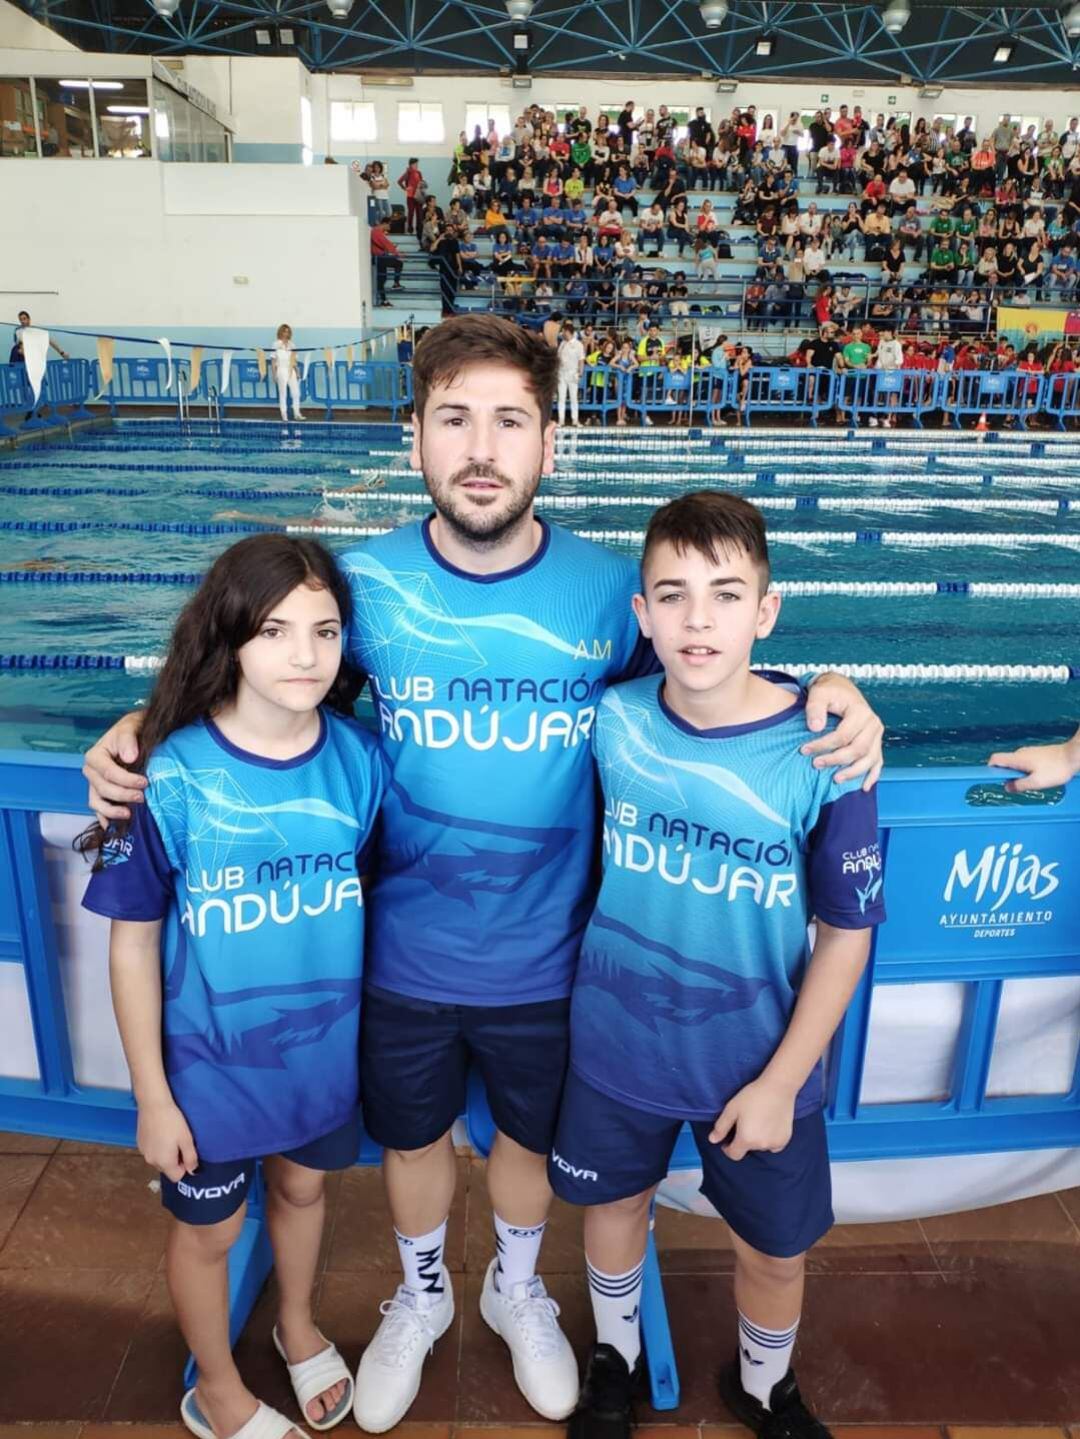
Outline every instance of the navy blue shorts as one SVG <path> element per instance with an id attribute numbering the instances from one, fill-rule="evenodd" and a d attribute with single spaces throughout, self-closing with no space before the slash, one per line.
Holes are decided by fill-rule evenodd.
<path id="1" fill-rule="evenodd" d="M 793 1257 L 806 1251 L 832 1226 L 831 1179 L 823 1114 L 820 1110 L 795 1121 L 792 1138 L 780 1154 L 754 1150 L 739 1161 L 729 1160 L 720 1146 L 708 1143 L 712 1121 L 692 1121 L 690 1126 L 703 1164 L 701 1191 L 739 1237 L 757 1251 L 775 1257 Z M 643 1193 L 663 1181 L 683 1122 L 636 1108 L 600 1093 L 572 1072 L 567 1080 L 549 1168 L 550 1183 L 558 1197 L 579 1205 L 604 1204 Z"/>
<path id="2" fill-rule="evenodd" d="M 568 1061 L 570 999 L 497 1007 L 433 1003 L 377 989 L 365 990 L 361 1022 L 361 1090 L 364 1125 L 371 1138 L 384 1147 L 407 1151 L 431 1145 L 450 1129 L 465 1107 L 467 1075 L 471 1063 L 481 1072 L 497 1129 L 530 1152 L 547 1155 L 551 1148 Z"/>
<path id="3" fill-rule="evenodd" d="M 256 1160 L 248 1158 L 221 1162 L 200 1162 L 194 1172 L 176 1183 L 161 1174 L 161 1196 L 164 1207 L 179 1220 L 190 1225 L 211 1225 L 224 1221 L 237 1212 L 245 1201 L 254 1177 Z M 283 1157 L 303 1167 L 321 1171 L 334 1171 L 348 1168 L 357 1161 L 361 1138 L 358 1114 L 343 1126 L 305 1145 L 283 1153 Z"/>

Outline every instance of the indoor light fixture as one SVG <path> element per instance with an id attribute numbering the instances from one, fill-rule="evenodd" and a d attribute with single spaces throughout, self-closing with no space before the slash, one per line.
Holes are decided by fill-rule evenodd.
<path id="1" fill-rule="evenodd" d="M 256 28 L 254 33 L 256 45 L 268 47 L 272 44 L 272 37 L 269 29 L 265 28 Z"/>
<path id="2" fill-rule="evenodd" d="M 340 19 L 346 19 L 352 8 L 354 0 L 326 0 L 327 7 L 333 18 Z"/>
<path id="3" fill-rule="evenodd" d="M 533 0 L 505 0 L 505 8 L 511 20 L 519 23 L 527 20 L 530 16 L 534 7 Z"/>
<path id="4" fill-rule="evenodd" d="M 888 34 L 898 34 L 904 29 L 911 16 L 911 10 L 907 0 L 890 0 L 882 12 L 882 26 Z"/>
<path id="5" fill-rule="evenodd" d="M 756 41 L 755 50 L 756 55 L 762 57 L 767 57 L 772 55 L 775 42 L 773 36 L 763 36 Z"/>
<path id="6" fill-rule="evenodd" d="M 280 26 L 278 29 L 278 35 L 279 43 L 284 46 L 295 46 L 295 33 L 292 27 L 286 26 Z"/>
<path id="7" fill-rule="evenodd" d="M 179 8 L 180 0 L 152 0 L 153 6 L 156 13 L 164 18 L 171 18 Z"/>
<path id="8" fill-rule="evenodd" d="M 1080 37 L 1080 0 L 1076 1 L 1066 12 L 1063 18 L 1063 23 L 1067 36 L 1074 38 Z"/>
<path id="9" fill-rule="evenodd" d="M 62 88 L 77 89 L 114 90 L 124 90 L 124 83 L 119 81 L 93 81 L 85 79 L 77 79 L 75 80 L 62 80 L 58 82 Z"/>
<path id="10" fill-rule="evenodd" d="M 106 108 L 107 113 L 119 115 L 149 115 L 150 111 L 148 106 L 128 105 L 108 105 Z"/>
<path id="11" fill-rule="evenodd" d="M 1001 45 L 996 48 L 993 55 L 993 64 L 1007 64 L 1013 53 L 1014 46 L 1010 43 Z"/>
<path id="12" fill-rule="evenodd" d="M 727 0 L 701 0 L 700 9 L 702 19 L 707 29 L 718 29 L 722 27 L 728 13 L 729 7 Z"/>

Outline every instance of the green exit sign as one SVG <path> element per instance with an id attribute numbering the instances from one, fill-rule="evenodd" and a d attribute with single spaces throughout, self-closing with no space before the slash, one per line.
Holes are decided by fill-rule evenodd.
<path id="1" fill-rule="evenodd" d="M 826 93 L 822 93 L 820 99 L 820 103 L 824 104 L 829 101 L 829 95 Z"/>
<path id="2" fill-rule="evenodd" d="M 894 94 L 887 97 L 887 104 L 891 106 L 897 104 L 897 98 Z"/>

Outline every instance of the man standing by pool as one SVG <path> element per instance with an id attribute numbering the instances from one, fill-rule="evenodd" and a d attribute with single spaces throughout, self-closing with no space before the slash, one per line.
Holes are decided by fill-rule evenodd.
<path id="1" fill-rule="evenodd" d="M 349 655 L 367 671 L 392 777 L 383 816 L 379 875 L 372 893 L 362 1046 L 365 1123 L 384 1148 L 384 1173 L 404 1274 L 357 1374 L 355 1413 L 361 1428 L 382 1433 L 403 1418 L 418 1390 L 424 1359 L 453 1320 L 454 1302 L 442 1251 L 456 1176 L 449 1128 L 464 1105 L 466 1066 L 476 1064 L 485 1081 L 497 1129 L 486 1176 L 494 1214 L 496 1253 L 484 1281 L 480 1312 L 510 1347 L 518 1387 L 535 1410 L 552 1420 L 568 1416 L 578 1397 L 577 1367 L 536 1267 L 551 1196 L 545 1174 L 568 1053 L 568 992 L 592 898 L 596 822 L 589 730 L 604 686 L 654 668 L 654 656 L 637 638 L 630 602 L 638 584 L 635 562 L 536 518 L 533 507 L 541 477 L 554 469 L 557 356 L 537 337 L 497 316 L 459 316 L 429 331 L 415 352 L 412 466 L 422 472 L 435 513 L 344 554 L 357 608 Z M 809 727 L 820 730 L 831 710 L 843 723 L 811 746 L 822 762 L 874 782 L 880 770 L 881 726 L 853 686 L 837 676 L 815 683 L 807 709 Z M 139 796 L 136 782 L 111 756 L 135 753 L 133 726 L 121 722 L 86 757 L 92 807 L 107 815 Z"/>

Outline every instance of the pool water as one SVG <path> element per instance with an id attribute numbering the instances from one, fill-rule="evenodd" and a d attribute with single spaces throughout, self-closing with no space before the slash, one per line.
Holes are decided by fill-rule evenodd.
<path id="1" fill-rule="evenodd" d="M 540 514 L 633 553 L 654 506 L 691 487 L 731 488 L 761 504 L 768 519 L 774 578 L 786 595 L 777 629 L 754 657 L 764 663 L 1076 666 L 1080 661 L 1080 499 L 1080 440 L 1046 437 L 865 432 L 855 437 L 790 430 L 668 431 L 590 430 L 560 436 L 555 474 L 542 483 Z M 180 428 L 164 421 L 121 421 L 111 429 L 0 455 L 0 665 L 28 655 L 137 657 L 162 653 L 174 617 L 211 558 L 251 526 L 284 524 L 317 530 L 334 550 L 363 541 L 349 530 L 379 530 L 423 515 L 428 507 L 421 480 L 408 468 L 408 437 L 399 426 L 281 425 L 247 421 Z M 1080 719 L 1080 689 L 1076 682 L 867 682 L 862 686 L 887 723 L 890 762 L 911 765 L 982 762 L 992 748 L 1062 738 Z M 0 749 L 84 750 L 114 715 L 146 698 L 153 675 L 129 669 L 52 669 L 0 668 Z M 938 590 L 982 584 L 990 594 Z"/>

